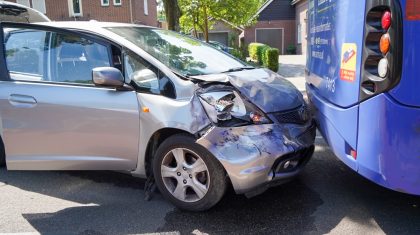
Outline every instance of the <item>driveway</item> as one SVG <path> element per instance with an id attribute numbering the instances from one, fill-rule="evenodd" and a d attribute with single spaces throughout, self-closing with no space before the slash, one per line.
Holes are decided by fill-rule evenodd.
<path id="1" fill-rule="evenodd" d="M 305 72 L 306 56 L 300 55 L 282 55 L 280 56 L 279 57 L 279 64 L 280 64 L 278 73 L 294 84 L 301 92 L 305 92 Z"/>

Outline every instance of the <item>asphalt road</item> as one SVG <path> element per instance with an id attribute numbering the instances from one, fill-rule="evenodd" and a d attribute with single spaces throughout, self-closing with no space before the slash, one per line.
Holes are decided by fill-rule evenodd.
<path id="1" fill-rule="evenodd" d="M 0 169 L 0 233 L 83 234 L 141 234 L 145 233 L 196 234 L 329 234 L 420 234 L 420 198 L 387 190 L 368 181 L 353 172 L 336 159 L 320 137 L 317 137 L 317 147 L 314 157 L 300 176 L 291 182 L 272 189 L 261 195 L 251 199 L 236 195 L 231 190 L 214 209 L 203 213 L 187 213 L 174 208 L 157 193 L 151 202 L 144 201 L 143 180 L 115 172 L 15 172 Z"/>

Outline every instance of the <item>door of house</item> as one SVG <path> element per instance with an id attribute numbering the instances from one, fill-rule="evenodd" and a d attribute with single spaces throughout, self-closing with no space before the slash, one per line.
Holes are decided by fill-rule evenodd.
<path id="1" fill-rule="evenodd" d="M 263 43 L 268 45 L 271 47 L 280 49 L 279 50 L 280 54 L 283 54 L 283 29 L 279 28 L 274 28 L 270 29 L 256 29 L 256 42 Z"/>

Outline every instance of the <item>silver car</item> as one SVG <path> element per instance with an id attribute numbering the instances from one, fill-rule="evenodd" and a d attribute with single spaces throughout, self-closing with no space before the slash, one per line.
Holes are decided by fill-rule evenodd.
<path id="1" fill-rule="evenodd" d="M 236 193 L 251 196 L 261 193 L 269 187 L 285 182 L 298 174 L 311 157 L 314 149 L 315 128 L 301 93 L 290 83 L 277 74 L 265 69 L 251 67 L 233 57 L 195 39 L 170 31 L 138 25 L 95 22 L 48 22 L 34 24 L 2 23 L 0 33 L 0 55 L 0 131 L 1 137 L 0 158 L 9 170 L 106 170 L 125 171 L 135 176 L 147 178 L 151 186 L 154 182 L 164 197 L 181 209 L 199 211 L 211 208 L 222 198 L 228 186 L 232 186 Z"/>

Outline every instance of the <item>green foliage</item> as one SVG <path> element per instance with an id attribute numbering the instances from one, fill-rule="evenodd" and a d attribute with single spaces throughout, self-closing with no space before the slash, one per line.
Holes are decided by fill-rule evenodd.
<path id="1" fill-rule="evenodd" d="M 264 65 L 264 61 L 265 62 L 267 58 L 266 51 L 270 49 L 270 47 L 266 45 L 262 46 L 264 47 L 259 48 L 258 53 L 258 61 L 260 65 Z"/>
<path id="2" fill-rule="evenodd" d="M 279 68 L 279 50 L 276 48 L 266 48 L 264 51 L 263 62 L 263 66 L 266 67 L 275 72 L 277 72 Z"/>
<path id="3" fill-rule="evenodd" d="M 248 47 L 249 55 L 250 56 L 252 60 L 258 61 L 258 59 L 259 49 L 260 51 L 262 47 L 266 45 L 259 43 L 250 43 Z"/>
<path id="4" fill-rule="evenodd" d="M 229 44 L 228 46 L 232 47 L 236 47 L 238 43 L 237 44 L 238 40 L 238 35 L 235 33 L 229 33 Z"/>
<path id="5" fill-rule="evenodd" d="M 249 50 L 249 54 L 251 58 L 251 59 L 256 61 L 261 65 L 262 65 L 265 57 L 265 51 L 271 47 L 261 43 L 251 43 L 248 48 Z"/>
<path id="6" fill-rule="evenodd" d="M 193 30 L 202 32 L 206 35 L 215 23 L 220 20 L 225 20 L 237 26 L 247 26 L 255 23 L 255 19 L 250 21 L 251 17 L 256 13 L 261 4 L 262 0 L 248 0 L 244 1 L 230 0 L 178 0 L 179 5 L 183 14 L 179 21 L 183 32 L 189 33 Z"/>
<path id="7" fill-rule="evenodd" d="M 296 50 L 297 50 L 296 46 L 292 44 L 290 44 L 289 46 L 288 44 L 287 50 L 286 48 L 287 54 L 291 54 L 294 55 L 296 54 Z"/>
<path id="8" fill-rule="evenodd" d="M 245 61 L 246 58 L 245 57 L 243 53 L 240 49 L 233 48 L 232 50 L 231 48 L 230 54 L 239 59 L 243 61 Z"/>
<path id="9" fill-rule="evenodd" d="M 264 44 L 260 43 L 251 43 L 248 48 L 250 57 L 254 60 L 257 61 L 258 64 L 262 65 L 267 68 L 271 69 L 273 71 L 277 72 L 279 67 L 279 50 L 275 48 L 272 48 Z"/>

